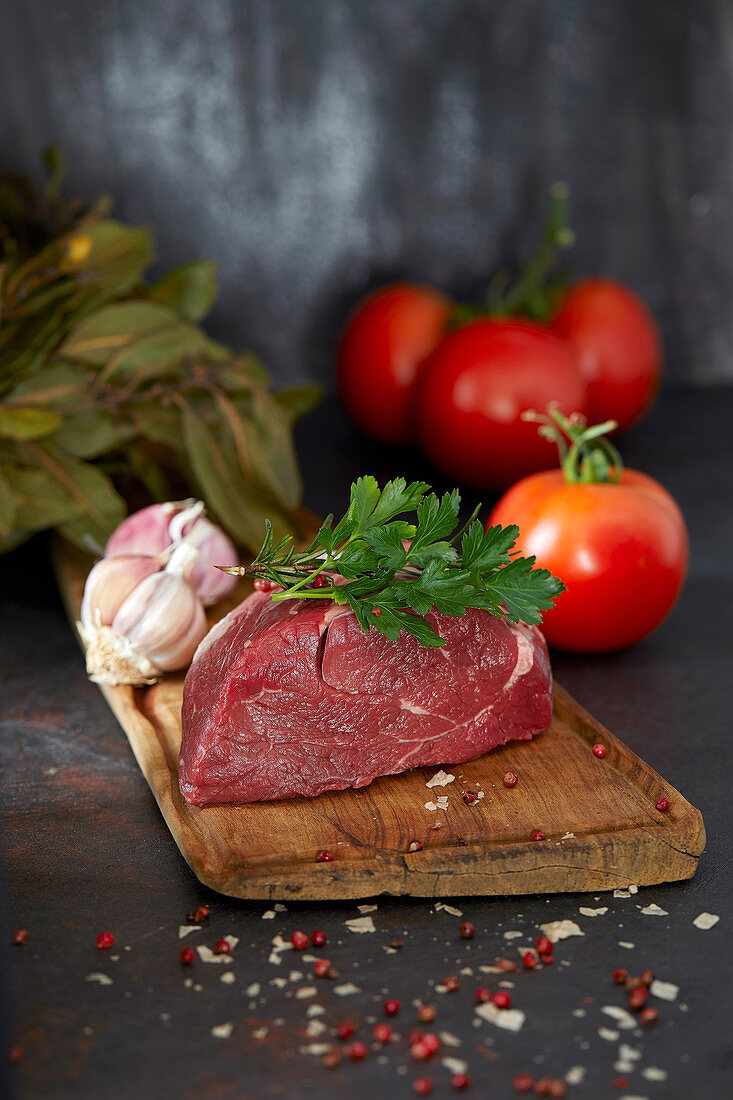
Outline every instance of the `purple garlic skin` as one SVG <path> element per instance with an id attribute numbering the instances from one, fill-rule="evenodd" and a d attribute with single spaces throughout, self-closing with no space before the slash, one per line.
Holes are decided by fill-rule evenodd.
<path id="1" fill-rule="evenodd" d="M 141 554 L 166 558 L 172 548 L 182 543 L 192 546 L 198 551 L 198 557 L 187 578 L 196 593 L 206 607 L 216 603 L 234 589 L 237 579 L 218 570 L 215 566 L 233 566 L 238 564 L 238 555 L 231 540 L 224 531 L 204 517 L 204 503 L 189 500 L 148 506 L 125 519 L 110 538 L 105 551 L 106 558 L 124 554 Z"/>

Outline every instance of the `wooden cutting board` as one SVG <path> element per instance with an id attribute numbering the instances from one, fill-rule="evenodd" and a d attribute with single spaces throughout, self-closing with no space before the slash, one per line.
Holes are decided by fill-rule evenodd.
<path id="1" fill-rule="evenodd" d="M 607 890 L 632 884 L 647 885 L 692 877 L 706 841 L 701 813 L 556 685 L 553 723 L 547 732 L 529 743 L 511 743 L 473 762 L 444 769 L 456 778 L 446 786 L 426 787 L 438 769 L 421 769 L 377 780 L 367 787 L 306 798 L 233 806 L 191 807 L 180 796 L 177 771 L 183 675 L 178 673 L 148 688 L 101 687 L 125 734 L 181 853 L 202 883 L 222 893 L 242 898 L 274 900 L 359 898 L 385 893 L 432 897 Z M 60 541 L 54 550 L 57 575 L 70 618 L 76 621 L 90 559 Z M 484 792 L 475 805 L 465 805 L 460 796 L 463 789 Z M 509 769 L 519 774 L 519 785 L 507 790 L 501 779 Z M 218 618 L 247 593 L 244 586 L 228 604 L 215 609 Z M 608 749 L 605 759 L 597 759 L 591 747 L 600 741 Z M 669 798 L 669 810 L 663 814 L 654 807 L 660 797 Z M 333 862 L 316 862 L 316 854 L 324 849 L 333 855 Z M 442 795 L 448 797 L 447 809 L 430 809 Z M 545 841 L 529 840 L 535 829 L 545 833 Z M 415 840 L 423 845 L 421 851 L 408 851 Z"/>

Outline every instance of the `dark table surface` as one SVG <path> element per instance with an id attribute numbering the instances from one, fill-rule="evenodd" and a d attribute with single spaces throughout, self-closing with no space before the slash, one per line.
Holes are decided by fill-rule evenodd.
<path id="1" fill-rule="evenodd" d="M 404 1040 L 327 1070 L 315 1052 L 338 1020 L 352 1016 L 367 1041 L 387 993 L 403 1002 L 393 1028 L 403 1034 L 416 1024 L 415 1000 L 437 1005 L 435 1029 L 455 1037 L 441 1054 L 467 1062 L 472 1096 L 511 1097 L 513 1074 L 560 1077 L 571 1071 L 570 1097 L 725 1098 L 733 1094 L 729 925 L 731 906 L 730 733 L 733 573 L 733 504 L 731 499 L 733 390 L 666 391 L 646 423 L 623 441 L 627 462 L 658 477 L 678 498 L 690 526 L 693 556 L 687 585 L 675 612 L 653 637 L 628 652 L 602 657 L 554 656 L 555 675 L 580 701 L 703 811 L 709 840 L 697 874 L 691 882 L 647 888 L 626 899 L 606 894 L 495 899 L 459 897 L 451 902 L 477 928 L 473 941 L 459 938 L 460 917 L 421 899 L 374 898 L 374 933 L 353 934 L 343 922 L 359 915 L 356 903 L 291 904 L 267 919 L 268 904 L 229 900 L 200 886 L 180 856 L 120 730 L 98 690 L 89 683 L 55 589 L 43 538 L 3 559 L 0 640 L 2 687 L 2 946 L 0 952 L 9 1042 L 23 1047 L 23 1061 L 4 1070 L 21 1096 L 96 1098 L 373 1097 L 409 1097 L 414 1076 L 432 1077 L 436 1096 L 451 1096 L 450 1071 L 438 1056 L 425 1066 L 411 1060 Z M 297 429 L 309 507 L 321 512 L 340 508 L 352 477 L 368 469 L 378 474 L 426 474 L 417 456 L 375 447 L 357 438 L 330 402 Z M 475 987 L 483 983 L 495 989 L 498 978 L 477 969 L 532 942 L 541 922 L 573 918 L 585 934 L 558 943 L 554 967 L 512 975 L 514 1004 L 527 1014 L 522 1030 L 514 1034 L 474 1017 Z M 675 1001 L 656 1000 L 661 1018 L 656 1029 L 625 1029 L 603 1009 L 626 1003 L 610 976 L 616 966 L 638 973 L 646 967 L 680 988 Z M 339 998 L 333 984 L 312 977 L 312 962 L 291 951 L 278 966 L 269 960 L 272 937 L 318 928 L 329 936 L 323 953 L 360 992 Z M 183 944 L 213 943 L 227 933 L 239 938 L 230 966 L 196 964 L 184 970 L 177 959 Z M 212 908 L 207 926 L 179 942 L 179 928 L 192 908 L 204 902 Z M 463 973 L 459 992 L 440 994 L 433 987 L 452 972 Z M 115 949 L 98 952 L 94 940 L 102 929 L 115 933 Z M 718 925 L 704 932 L 692 923 L 703 911 L 721 916 Z M 29 932 L 25 946 L 10 946 L 11 932 L 20 927 Z M 211 1033 L 222 1024 L 234 1025 L 227 1039 Z M 607 910 L 593 917 L 580 914 L 579 906 Z M 384 950 L 395 937 L 405 942 L 398 951 Z M 654 902 L 664 915 L 641 912 Z"/>

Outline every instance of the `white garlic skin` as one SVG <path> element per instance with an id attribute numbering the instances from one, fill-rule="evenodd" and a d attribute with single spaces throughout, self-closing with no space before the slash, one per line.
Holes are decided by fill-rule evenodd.
<path id="1" fill-rule="evenodd" d="M 102 625 L 110 626 L 121 605 L 142 581 L 161 570 L 163 564 L 156 558 L 140 555 L 122 555 L 114 558 L 105 558 L 96 563 L 88 575 L 85 585 L 80 617 L 82 624 L 89 628 L 98 622 Z"/>
<path id="2" fill-rule="evenodd" d="M 200 554 L 187 579 L 205 606 L 210 606 L 229 594 L 236 586 L 237 578 L 221 572 L 215 566 L 236 566 L 239 560 L 233 543 L 224 531 L 204 517 L 204 503 L 189 500 L 148 506 L 125 519 L 110 538 L 105 553 L 106 557 L 131 553 L 151 555 L 163 555 L 182 541 L 196 548 Z"/>

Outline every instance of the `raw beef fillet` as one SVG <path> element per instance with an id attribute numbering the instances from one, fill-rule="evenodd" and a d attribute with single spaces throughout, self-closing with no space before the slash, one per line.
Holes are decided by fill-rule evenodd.
<path id="1" fill-rule="evenodd" d="M 273 601 L 268 594 L 255 592 L 213 628 L 199 647 L 185 680 L 182 716 L 183 734 L 179 766 L 180 791 L 194 805 L 279 799 L 367 785 L 377 777 L 421 766 L 454 764 L 470 760 L 512 739 L 527 740 L 549 727 L 552 709 L 552 677 L 546 646 L 538 629 L 501 620 L 483 611 L 469 610 L 463 618 L 429 614 L 427 618 L 448 644 L 429 650 L 403 632 L 395 642 L 372 630 L 363 635 L 352 612 L 327 600 Z"/>

